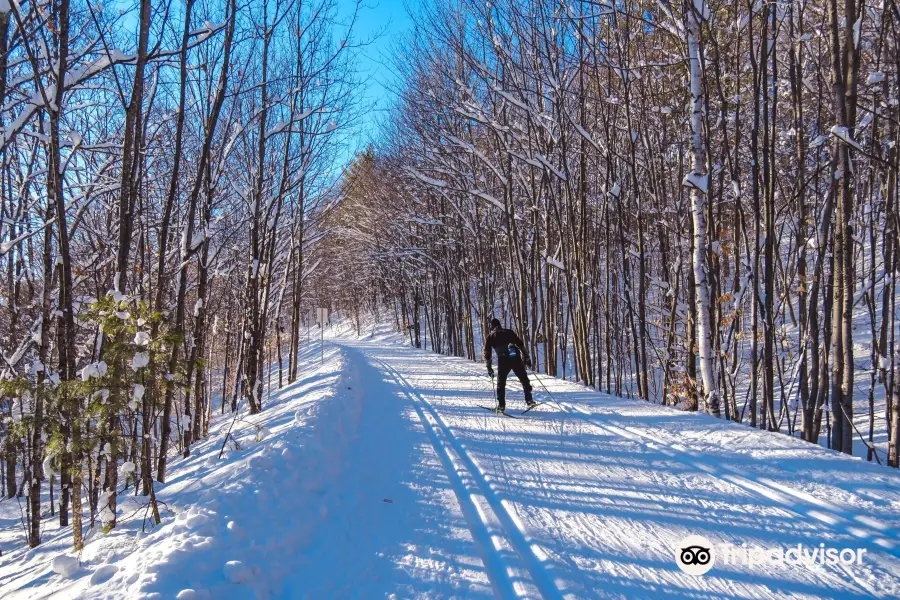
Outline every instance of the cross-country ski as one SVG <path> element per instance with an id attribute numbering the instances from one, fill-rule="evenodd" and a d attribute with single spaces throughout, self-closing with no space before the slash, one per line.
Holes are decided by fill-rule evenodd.
<path id="1" fill-rule="evenodd" d="M 493 408 L 486 406 L 478 405 L 478 407 L 498 415 L 513 418 L 518 418 L 517 415 L 510 414 L 504 410 L 500 410 L 497 408 Z"/>
<path id="2" fill-rule="evenodd" d="M 543 405 L 547 404 L 547 402 L 535 402 L 529 406 L 524 410 L 519 415 L 523 415 L 536 408 Z"/>

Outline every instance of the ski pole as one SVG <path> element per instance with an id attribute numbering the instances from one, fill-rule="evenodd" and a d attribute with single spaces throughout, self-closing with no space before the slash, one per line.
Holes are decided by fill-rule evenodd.
<path id="1" fill-rule="evenodd" d="M 532 368 L 531 372 L 537 382 L 552 401 L 559 409 L 563 413 L 569 412 L 565 410 L 550 392 L 545 385 L 536 372 Z M 563 437 L 565 433 L 564 427 L 565 423 L 564 419 L 560 416 L 560 449 L 562 450 L 564 445 L 564 441 Z"/>
<path id="2" fill-rule="evenodd" d="M 550 391 L 546 387 L 542 381 L 539 377 L 538 373 L 533 370 L 531 372 L 535 379 L 540 385 L 543 390 L 559 409 L 565 412 L 563 408 Z"/>

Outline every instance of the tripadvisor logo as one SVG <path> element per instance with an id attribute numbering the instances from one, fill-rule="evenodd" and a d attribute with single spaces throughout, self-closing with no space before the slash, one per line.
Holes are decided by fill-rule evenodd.
<path id="1" fill-rule="evenodd" d="M 695 535 L 690 535 L 680 541 L 675 548 L 675 560 L 680 569 L 686 573 L 697 576 L 703 575 L 709 571 L 715 564 L 715 550 L 711 542 L 703 536 Z"/>
<path id="2" fill-rule="evenodd" d="M 681 540 L 674 548 L 675 562 L 683 572 L 697 576 L 703 575 L 715 566 L 717 557 L 723 565 L 734 565 L 751 567 L 785 565 L 810 568 L 816 565 L 858 565 L 862 564 L 866 550 L 849 548 L 838 549 L 820 544 L 816 546 L 808 546 L 801 543 L 786 547 L 775 546 L 770 548 L 749 546 L 745 543 L 738 546 L 730 544 L 722 544 L 716 547 L 705 537 L 697 535 L 690 535 Z"/>

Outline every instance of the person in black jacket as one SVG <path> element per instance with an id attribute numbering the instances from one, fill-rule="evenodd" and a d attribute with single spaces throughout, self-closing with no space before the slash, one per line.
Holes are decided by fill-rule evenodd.
<path id="1" fill-rule="evenodd" d="M 498 404 L 497 409 L 501 412 L 505 411 L 505 390 L 506 382 L 509 372 L 513 371 L 523 386 L 526 404 L 531 407 L 535 403 L 532 397 L 532 387 L 528 378 L 526 368 L 531 366 L 530 358 L 521 339 L 513 330 L 503 328 L 499 320 L 495 318 L 491 322 L 491 330 L 484 343 L 483 354 L 489 375 L 493 377 L 494 373 L 492 362 L 492 349 L 497 355 L 498 362 L 497 385 L 496 391 Z"/>

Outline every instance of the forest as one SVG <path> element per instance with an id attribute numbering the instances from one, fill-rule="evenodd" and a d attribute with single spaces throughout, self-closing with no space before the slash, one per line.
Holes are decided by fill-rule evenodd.
<path id="1" fill-rule="evenodd" d="M 367 45 L 355 32 L 361 2 L 341 12 L 335 0 L 135 2 L 132 8 L 80 0 L 0 0 L 0 384 L 2 493 L 21 500 L 30 546 L 38 546 L 47 512 L 71 530 L 76 551 L 86 528 L 115 528 L 118 494 L 141 494 L 159 522 L 155 485 L 165 483 L 167 468 L 208 435 L 210 418 L 264 412 L 267 394 L 298 379 L 298 353 L 319 306 L 347 317 L 362 336 L 366 317 L 393 323 L 413 346 L 476 360 L 491 317 L 517 330 L 535 359 L 535 370 L 623 396 L 743 423 L 895 467 L 900 463 L 900 348 L 895 347 L 898 252 L 897 134 L 900 123 L 900 10 L 894 0 L 721 1 L 437 1 L 419 6 L 412 32 L 394 41 L 395 98 L 373 140 L 359 143 L 354 128 L 365 110 L 357 61 Z"/>
<path id="2" fill-rule="evenodd" d="M 342 134 L 358 113 L 353 57 L 359 49 L 352 37 L 355 13 L 338 23 L 335 3 L 285 0 L 255 4 L 186 0 L 182 3 L 139 2 L 131 12 L 87 1 L 0 3 L 0 148 L 3 164 L 0 234 L 1 302 L 3 494 L 24 497 L 30 546 L 41 542 L 42 495 L 62 527 L 72 523 L 74 548 L 82 547 L 82 529 L 97 525 L 107 531 L 116 526 L 117 495 L 130 488 L 145 496 L 157 522 L 160 518 L 153 482 L 165 482 L 168 463 L 190 453 L 192 443 L 206 435 L 212 410 L 259 413 L 263 399 L 263 368 L 276 356 L 285 363 L 283 383 L 295 380 L 308 249 L 316 237 L 316 220 L 337 197 L 334 160 L 345 144 Z"/>
<path id="3" fill-rule="evenodd" d="M 345 179 L 345 200 L 331 218 L 353 249 L 344 273 L 365 273 L 382 298 L 394 298 L 394 322 L 410 328 L 410 342 L 421 346 L 420 332 L 428 330 L 434 351 L 480 359 L 479 341 L 493 313 L 522 334 L 542 372 L 576 380 L 604 391 L 709 414 L 794 436 L 850 454 L 856 440 L 869 460 L 898 466 L 900 391 L 895 385 L 897 230 L 898 9 L 895 3 L 773 2 L 657 2 L 463 2 L 424 10 L 415 34 L 399 49 L 397 64 L 403 82 L 380 147 L 359 155 Z"/>

